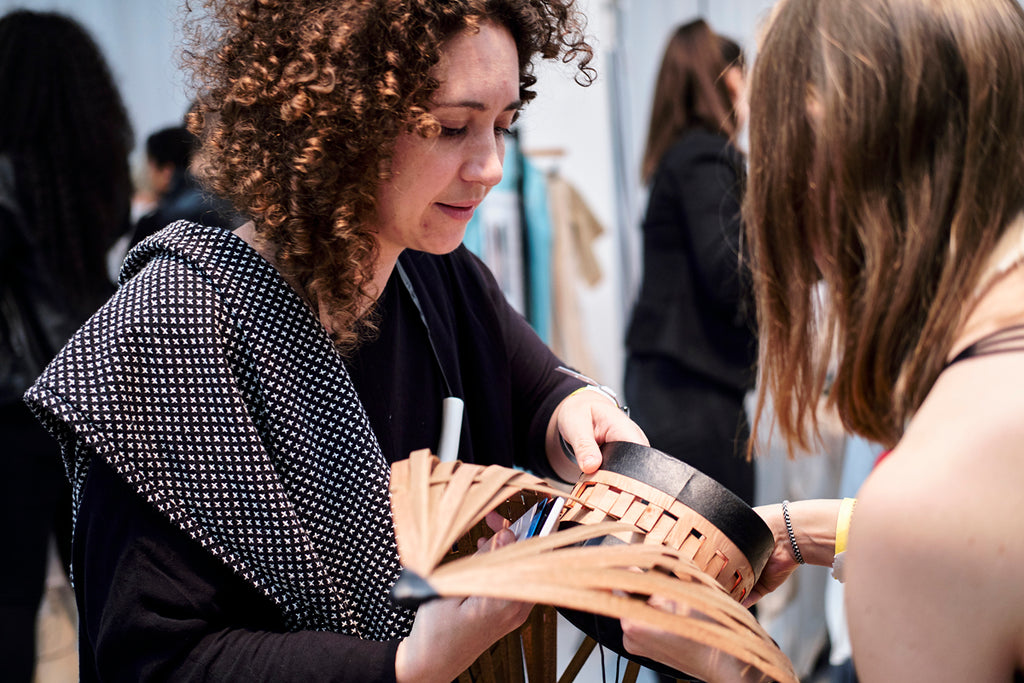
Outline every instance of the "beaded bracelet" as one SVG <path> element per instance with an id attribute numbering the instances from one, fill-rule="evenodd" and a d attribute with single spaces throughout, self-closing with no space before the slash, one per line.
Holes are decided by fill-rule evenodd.
<path id="1" fill-rule="evenodd" d="M 805 562 L 796 540 L 788 508 L 789 501 L 785 499 L 782 503 L 782 508 L 784 520 L 788 535 L 792 548 L 794 556 L 798 564 L 804 564 Z"/>

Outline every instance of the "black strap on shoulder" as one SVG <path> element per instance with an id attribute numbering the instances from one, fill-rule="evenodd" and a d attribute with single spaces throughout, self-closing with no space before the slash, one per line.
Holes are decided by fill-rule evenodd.
<path id="1" fill-rule="evenodd" d="M 977 341 L 960 352 L 945 365 L 948 367 L 960 361 L 976 357 L 1001 353 L 1019 352 L 1024 351 L 1024 324 L 1017 324 L 994 332 Z"/>

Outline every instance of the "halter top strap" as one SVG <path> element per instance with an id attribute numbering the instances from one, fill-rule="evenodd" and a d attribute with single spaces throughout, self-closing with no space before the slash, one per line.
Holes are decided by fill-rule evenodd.
<path id="1" fill-rule="evenodd" d="M 1001 353 L 1024 352 L 1024 324 L 1017 324 L 996 331 L 980 339 L 964 349 L 946 364 L 946 368 L 960 361 L 976 357 Z"/>

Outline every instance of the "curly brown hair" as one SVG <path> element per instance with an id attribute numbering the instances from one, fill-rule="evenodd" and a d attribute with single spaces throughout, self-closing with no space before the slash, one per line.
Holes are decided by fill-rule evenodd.
<path id="1" fill-rule="evenodd" d="M 277 265 L 300 289 L 312 307 L 334 322 L 328 331 L 341 351 L 349 352 L 375 327 L 364 311 L 376 255 L 376 241 L 367 223 L 375 213 L 375 191 L 386 177 L 395 139 L 403 130 L 437 136 L 441 128 L 428 111 L 429 99 L 439 84 L 430 74 L 447 39 L 486 20 L 497 21 L 511 32 L 518 50 L 521 101 L 535 98 L 533 62 L 536 57 L 577 63 L 577 83 L 592 82 L 592 50 L 584 38 L 585 21 L 570 0 L 198 0 L 207 12 L 189 22 L 194 43 L 185 55 L 198 91 L 188 125 L 203 141 L 196 160 L 197 174 L 213 192 L 230 200 L 238 210 L 252 218 L 260 235 L 275 245 Z"/>

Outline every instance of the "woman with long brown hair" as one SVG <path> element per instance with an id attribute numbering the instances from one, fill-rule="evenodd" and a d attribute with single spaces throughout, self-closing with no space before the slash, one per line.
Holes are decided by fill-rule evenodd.
<path id="1" fill-rule="evenodd" d="M 446 452 L 466 462 L 522 467 L 573 481 L 581 471 L 562 452 L 559 435 L 573 448 L 579 467 L 592 472 L 600 463 L 599 444 L 609 440 L 646 441 L 612 399 L 555 370 L 560 362 L 505 300 L 489 271 L 460 244 L 470 216 L 502 175 L 505 134 L 534 93 L 533 60 L 560 57 L 579 66 L 578 79 L 588 80 L 590 49 L 582 37 L 582 20 L 569 0 L 348 1 L 290 0 L 209 0 L 207 32 L 191 51 L 201 91 L 189 124 L 203 142 L 196 161 L 199 178 L 251 220 L 232 233 L 181 221 L 149 237 L 127 255 L 119 291 L 76 335 L 27 395 L 32 408 L 61 440 L 76 494 L 75 586 L 81 613 L 82 680 L 452 681 L 487 647 L 523 622 L 530 605 L 477 598 L 434 601 L 412 612 L 389 600 L 400 569 L 389 501 L 389 465 L 423 447 Z M 501 529 L 491 542 L 508 543 L 513 534 Z"/>
<path id="2" fill-rule="evenodd" d="M 863 681 L 954 680 L 1005 682 L 1024 679 L 1024 596 L 1018 579 L 1024 559 L 1024 521 L 1018 502 L 1024 475 L 1024 343 L 1024 188 L 1024 11 L 1016 0 L 781 0 L 766 31 L 751 80 L 750 176 L 745 216 L 750 230 L 760 329 L 761 417 L 794 446 L 804 446 L 816 431 L 814 408 L 826 385 L 827 349 L 836 348 L 836 371 L 828 396 L 848 430 L 890 447 L 853 502 L 806 501 L 761 509 L 778 539 L 774 559 L 761 582 L 770 591 L 802 561 L 829 566 L 840 550 L 856 675 Z M 634 628 L 631 646 L 664 659 L 692 656 L 687 644 Z M 696 652 L 711 681 L 738 680 L 727 659 Z M 833 302 L 822 320 L 813 313 L 811 293 L 820 280 Z M 763 413 L 766 391 L 775 397 L 776 416 Z"/>
<path id="3" fill-rule="evenodd" d="M 754 497 L 754 469 L 744 450 L 749 430 L 743 398 L 754 385 L 756 344 L 749 277 L 741 265 L 742 226 L 739 213 L 746 162 L 735 141 L 743 122 L 744 59 L 736 42 L 715 34 L 705 20 L 696 20 L 676 28 L 666 46 L 655 87 L 641 175 L 650 188 L 643 225 L 643 278 L 626 337 L 625 397 L 634 417 L 655 447 L 682 460 L 719 481 L 751 505 Z"/>

